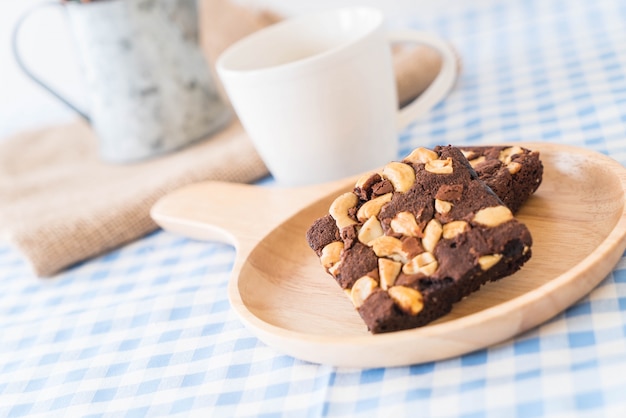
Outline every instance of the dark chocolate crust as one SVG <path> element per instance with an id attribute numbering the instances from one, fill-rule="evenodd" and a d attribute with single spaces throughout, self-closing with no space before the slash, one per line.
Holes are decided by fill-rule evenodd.
<path id="1" fill-rule="evenodd" d="M 358 183 L 351 198 L 357 204 L 345 211 L 345 218 L 341 224 L 336 213 L 319 219 L 307 231 L 307 240 L 311 248 L 323 259 L 324 248 L 332 243 L 341 243 L 341 254 L 335 260 L 324 259 L 325 268 L 351 296 L 356 308 L 370 331 L 376 333 L 395 331 L 422 326 L 448 313 L 455 303 L 478 289 L 486 282 L 498 280 L 515 272 L 531 257 L 532 238 L 527 228 L 513 217 L 500 198 L 486 184 L 464 156 L 474 153 L 484 157 L 482 163 L 495 158 L 487 158 L 488 151 L 484 147 L 460 150 L 451 146 L 436 147 L 434 157 L 431 151 L 429 162 L 407 157 L 400 165 L 413 176 L 410 186 L 402 190 L 392 174 L 376 173 Z M 379 225 L 378 232 L 366 238 L 360 234 L 365 230 L 365 218 L 356 216 L 364 205 L 381 196 L 389 199 L 372 215 L 366 219 Z M 492 155 L 496 155 L 509 175 L 509 180 L 523 170 L 516 166 L 513 177 L 507 166 L 511 161 L 526 162 L 516 154 L 500 161 L 503 148 L 492 147 Z M 384 253 L 376 244 L 382 240 L 392 240 L 397 247 L 394 253 Z M 383 278 L 381 260 L 398 268 L 391 278 Z M 541 180 L 542 167 L 539 161 L 539 168 L 535 165 L 527 173 L 539 174 L 539 181 L 526 189 L 534 192 Z M 362 300 L 354 296 L 364 278 L 369 287 Z M 408 214 L 413 226 L 407 230 L 398 221 Z M 434 163 L 445 163 L 448 169 L 440 172 L 429 163 L 434 158 Z M 538 162 L 538 155 L 523 150 L 521 155 Z M 423 268 L 420 260 L 424 255 L 431 258 L 430 265 Z M 433 228 L 437 230 L 435 240 L 431 241 Z M 521 199 L 511 201 L 517 209 Z M 495 172 L 484 170 L 483 175 Z M 452 228 L 461 224 L 461 229 Z"/>
<path id="2" fill-rule="evenodd" d="M 340 234 L 334 219 L 329 215 L 324 216 L 324 217 L 317 219 L 307 232 L 306 237 L 310 247 L 320 256 L 323 248 L 332 242 L 341 240 Z"/>

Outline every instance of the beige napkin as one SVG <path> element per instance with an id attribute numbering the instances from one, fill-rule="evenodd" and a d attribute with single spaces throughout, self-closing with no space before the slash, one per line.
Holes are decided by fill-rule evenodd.
<path id="1" fill-rule="evenodd" d="M 0 233 L 26 257 L 37 276 L 48 276 L 76 262 L 105 252 L 154 230 L 156 226 L 149 216 L 149 210 L 159 197 L 183 185 L 207 179 L 242 182 L 250 182 L 268 173 L 238 122 L 234 123 L 211 139 L 167 156 L 136 164 L 115 166 L 100 162 L 97 157 L 96 139 L 88 126 L 81 122 L 22 134 L 0 143 Z"/>
<path id="2" fill-rule="evenodd" d="M 101 162 L 97 155 L 95 136 L 85 123 L 80 122 L 22 133 L 0 141 L 0 236 L 6 239 L 21 252 L 37 276 L 50 276 L 75 263 L 104 253 L 158 228 L 149 215 L 150 208 L 162 195 L 187 184 L 208 179 L 238 182 L 250 182 L 268 173 L 239 123 L 235 120 L 228 128 L 206 140 L 164 157 L 130 165 L 112 165 Z M 277 20 L 273 14 L 255 12 L 222 0 L 201 0 L 201 35 L 204 52 L 213 60 L 226 46 L 243 36 Z M 425 47 L 396 53 L 396 69 L 401 103 L 418 95 L 432 80 L 439 70 L 439 56 Z"/>

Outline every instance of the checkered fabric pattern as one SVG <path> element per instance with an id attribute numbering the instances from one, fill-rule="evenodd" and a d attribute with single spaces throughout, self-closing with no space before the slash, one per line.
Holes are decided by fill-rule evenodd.
<path id="1" fill-rule="evenodd" d="M 16 252 L 0 243 L 0 416 L 127 417 L 174 416 L 313 416 L 562 417 L 626 417 L 626 257 L 617 266 L 589 296 L 547 323 L 510 341 L 454 359 L 406 367 L 359 370 L 307 364 L 269 349 L 242 326 L 229 306 L 226 290 L 235 250 L 227 245 L 189 240 L 160 231 L 97 259 L 78 265 L 51 280 L 34 279 Z M 606 154 L 626 165 L 626 3 L 619 0 L 563 0 L 507 1 L 485 0 L 465 3 L 433 17 L 408 12 L 397 24 L 437 32 L 454 43 L 464 60 L 462 77 L 451 97 L 401 134 L 402 155 L 415 146 L 448 143 L 488 144 L 493 142 L 546 141 L 583 146 Z"/>

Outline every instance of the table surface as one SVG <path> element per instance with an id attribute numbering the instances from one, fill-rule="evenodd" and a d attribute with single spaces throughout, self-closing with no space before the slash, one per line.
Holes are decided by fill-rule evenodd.
<path id="1" fill-rule="evenodd" d="M 225 244 L 195 241 L 159 230 L 117 250 L 75 266 L 51 279 L 35 279 L 17 252 L 0 242 L 0 416 L 73 416 L 107 417 L 182 416 L 373 416 L 527 417 L 626 416 L 626 261 L 625 257 L 591 294 L 554 319 L 510 341 L 457 358 L 407 367 L 360 370 L 310 364 L 284 355 L 264 345 L 243 326 L 229 306 L 226 289 L 236 250 Z M 588 147 L 626 164 L 626 3 L 618 0 L 582 1 L 514 1 L 480 1 L 426 17 L 414 12 L 402 17 L 400 24 L 434 32 L 452 41 L 463 58 L 463 73 L 453 93 L 442 103 L 400 135 L 401 156 L 418 145 L 543 141 Z"/>

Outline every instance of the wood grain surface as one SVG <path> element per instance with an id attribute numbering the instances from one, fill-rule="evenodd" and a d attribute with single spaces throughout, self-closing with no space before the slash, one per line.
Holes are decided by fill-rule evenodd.
<path id="1" fill-rule="evenodd" d="M 533 236 L 533 257 L 519 272 L 498 282 L 488 284 L 456 305 L 451 313 L 424 327 L 391 333 L 371 335 L 343 292 L 321 266 L 318 258 L 306 243 L 305 233 L 315 219 L 327 213 L 329 205 L 339 192 L 353 189 L 355 178 L 304 188 L 291 189 L 211 182 L 193 184 L 164 197 L 152 208 L 152 217 L 164 229 L 193 238 L 215 240 L 232 243 L 238 250 L 229 288 L 230 303 L 244 324 L 262 341 L 282 352 L 303 360 L 339 366 L 360 367 L 381 367 L 414 364 L 457 356 L 501 342 L 548 320 L 587 294 L 611 272 L 626 248 L 626 220 L 624 202 L 626 186 L 626 168 L 608 157 L 585 149 L 549 143 L 520 143 L 525 147 L 540 151 L 545 170 L 543 182 L 538 191 L 519 212 L 518 218 L 528 226 Z"/>

